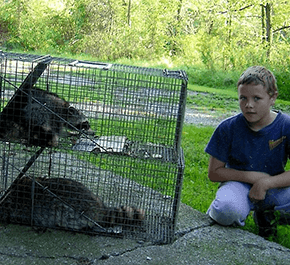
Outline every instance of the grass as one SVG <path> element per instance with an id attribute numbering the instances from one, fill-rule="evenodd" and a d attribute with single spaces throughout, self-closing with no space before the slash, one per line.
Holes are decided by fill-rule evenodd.
<path id="1" fill-rule="evenodd" d="M 185 125 L 183 131 L 182 138 L 183 136 L 182 145 L 184 151 L 185 161 L 185 168 L 183 185 L 182 196 L 182 202 L 190 206 L 203 212 L 205 212 L 214 198 L 218 185 L 217 183 L 212 183 L 207 177 L 208 159 L 208 155 L 203 151 L 214 129 L 213 127 L 198 127 L 191 125 Z"/>
<path id="2" fill-rule="evenodd" d="M 215 128 L 207 126 L 207 127 L 184 124 L 182 138 L 182 146 L 184 151 L 185 161 L 185 168 L 182 195 L 182 202 L 200 211 L 205 213 L 215 196 L 218 187 L 218 183 L 213 183 L 208 179 L 207 174 L 209 156 L 204 151 L 205 148 Z M 189 94 L 187 103 L 188 107 L 200 110 L 207 113 L 213 111 L 223 113 L 235 111 L 239 111 L 236 91 L 230 90 L 223 90 L 191 85 L 189 85 L 189 90 L 202 93 L 202 95 Z M 278 226 L 278 239 L 272 240 L 290 249 L 290 226 Z M 256 234 L 259 233 L 253 219 L 251 214 L 246 221 L 246 225 L 242 229 L 249 231 Z M 285 112 L 290 112 L 289 107 L 290 103 L 286 101 L 278 100 L 275 108 Z M 290 169 L 290 163 L 287 163 L 286 170 Z M 233 106 L 235 102 L 237 106 Z"/>
<path id="3" fill-rule="evenodd" d="M 235 112 L 239 111 L 237 90 L 232 88 L 224 89 L 213 88 L 194 85 L 188 84 L 188 92 L 187 103 L 188 107 L 198 110 L 206 112 L 215 111 L 223 113 Z M 289 102 L 278 98 L 275 104 L 275 109 L 280 110 L 286 113 L 290 113 L 290 106 Z"/>

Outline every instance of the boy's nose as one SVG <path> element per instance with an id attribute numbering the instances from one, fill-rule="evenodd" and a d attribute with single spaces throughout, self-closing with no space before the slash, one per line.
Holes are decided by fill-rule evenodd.
<path id="1" fill-rule="evenodd" d="M 250 101 L 249 100 L 246 104 L 247 109 L 248 108 L 252 108 L 253 106 L 252 102 Z"/>

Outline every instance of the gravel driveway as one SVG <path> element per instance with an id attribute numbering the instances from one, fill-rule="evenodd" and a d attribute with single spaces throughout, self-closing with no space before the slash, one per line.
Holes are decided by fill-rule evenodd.
<path id="1" fill-rule="evenodd" d="M 212 126 L 216 127 L 221 121 L 238 113 L 239 112 L 232 112 L 223 114 L 214 112 L 205 113 L 189 108 L 191 107 L 186 107 L 184 122 L 186 124 L 194 124 L 202 126 Z"/>
<path id="2" fill-rule="evenodd" d="M 221 113 L 220 111 L 215 111 L 209 110 L 211 109 L 201 111 L 196 109 L 197 106 L 194 105 L 187 102 L 186 107 L 184 121 L 185 124 L 193 124 L 203 126 L 212 126 L 216 127 L 221 121 L 227 118 L 235 115 L 239 113 L 238 111 L 234 111 L 225 113 Z M 192 97 L 199 97 L 206 96 L 209 94 L 205 92 L 199 92 L 188 90 L 187 92 L 187 96 Z"/>

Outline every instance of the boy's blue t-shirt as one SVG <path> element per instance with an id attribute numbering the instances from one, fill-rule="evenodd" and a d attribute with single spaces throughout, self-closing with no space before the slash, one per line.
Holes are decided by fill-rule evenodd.
<path id="1" fill-rule="evenodd" d="M 287 115 L 280 112 L 277 115 L 275 120 L 269 125 L 257 132 L 250 129 L 242 113 L 225 120 L 217 127 L 205 149 L 207 153 L 221 161 L 226 163 L 226 167 L 244 171 L 253 171 L 264 172 L 272 176 L 282 173 L 287 162 L 287 160 L 290 154 L 290 117 Z"/>

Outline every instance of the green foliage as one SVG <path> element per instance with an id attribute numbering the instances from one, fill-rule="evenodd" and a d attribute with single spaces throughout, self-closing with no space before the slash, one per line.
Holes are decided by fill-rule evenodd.
<path id="1" fill-rule="evenodd" d="M 279 93 L 279 98 L 285 100 L 290 100 L 290 91 L 289 87 L 290 81 L 290 74 L 289 69 L 273 69 L 273 73 L 274 73 L 277 80 L 277 84 Z"/>
<path id="2" fill-rule="evenodd" d="M 213 88 L 218 88 L 224 90 L 229 90 L 236 91 L 236 84 L 238 80 L 240 75 L 245 69 L 239 71 L 235 70 L 229 71 L 217 70 L 213 70 L 207 69 L 203 67 L 189 66 L 181 66 L 180 68 L 186 71 L 189 78 L 189 83 Z M 268 66 L 275 76 L 277 80 L 278 89 L 279 93 L 279 99 L 290 100 L 290 91 L 289 87 L 290 81 L 290 73 L 288 69 L 275 68 Z"/>
<path id="3" fill-rule="evenodd" d="M 228 72 L 221 70 L 220 71 L 216 70 L 212 70 L 201 67 L 189 66 L 182 66 L 181 68 L 185 70 L 189 78 L 189 83 L 191 84 L 195 84 L 208 87 L 223 88 L 230 88 L 234 89 L 236 88 L 236 84 L 241 73 L 240 71 L 232 71 Z"/>
<path id="4" fill-rule="evenodd" d="M 59 52 L 66 49 L 66 46 L 73 37 L 74 35 L 74 21 L 72 21 L 68 10 L 60 6 L 56 6 L 56 1 L 42 3 L 40 6 L 38 1 L 28 1 L 26 2 L 13 0 L 15 1 L 6 1 L 1 4 L 0 15 L 3 24 L 12 25 L 6 28 L 10 36 L 6 41 L 5 45 L 9 48 L 15 48 L 27 51 L 41 50 Z"/>
<path id="5" fill-rule="evenodd" d="M 284 1 L 271 1 L 271 25 L 269 38 L 267 38 L 264 18 L 261 13 L 262 8 L 260 2 L 252 1 L 247 2 L 231 0 L 227 1 L 219 0 L 213 2 L 209 1 L 173 0 L 174 1 L 154 0 L 137 1 L 127 0 L 65 0 L 61 1 L 33 0 L 22 1 L 18 0 L 8 0 L 0 2 L 0 45 L 7 48 L 58 54 L 64 53 L 77 54 L 88 54 L 102 60 L 116 60 L 122 58 L 139 58 L 147 60 L 159 60 L 164 59 L 180 65 L 197 66 L 201 69 L 205 68 L 213 74 L 211 82 L 209 77 L 205 84 L 230 86 L 236 82 L 235 73 L 240 72 L 250 65 L 258 64 L 267 66 L 282 71 L 289 68 L 290 36 L 289 30 L 290 20 L 290 6 Z M 215 72 L 226 71 L 230 76 L 219 79 Z M 281 85 L 282 93 L 287 98 L 286 89 Z M 198 75 L 194 81 L 198 82 Z M 281 81 L 287 83 L 288 79 Z"/>

